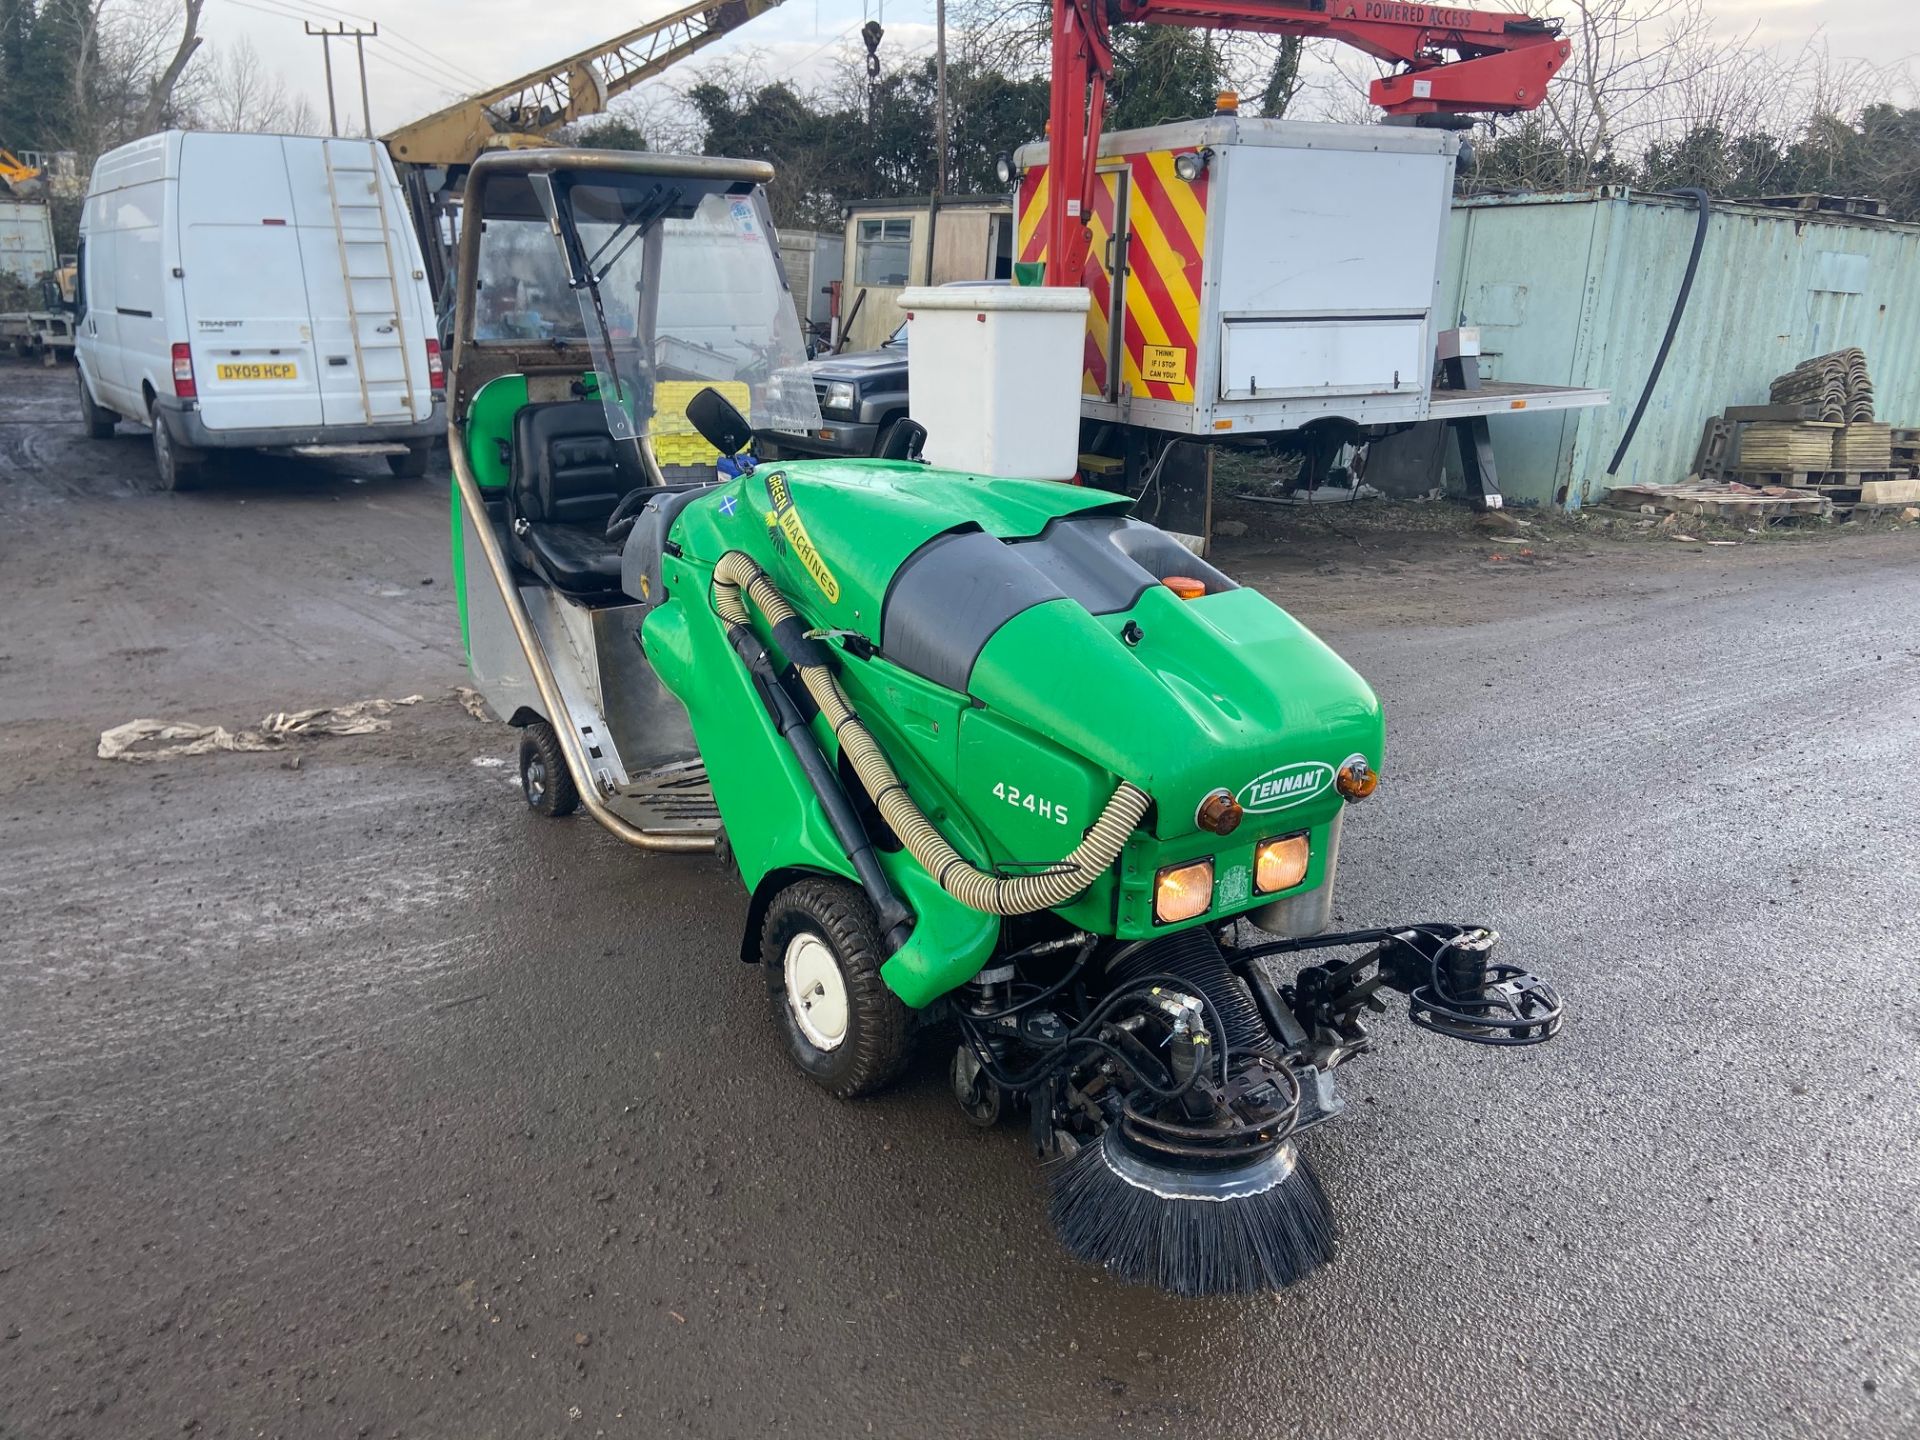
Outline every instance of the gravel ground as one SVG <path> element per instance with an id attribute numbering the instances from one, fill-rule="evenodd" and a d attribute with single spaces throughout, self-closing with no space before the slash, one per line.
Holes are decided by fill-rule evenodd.
<path id="1" fill-rule="evenodd" d="M 70 371 L 0 363 L 0 909 L 0 1436 L 1183 1435 L 1913 1435 L 1920 1432 L 1920 863 L 1911 780 L 1920 721 L 1920 580 L 1912 531 L 1763 546 L 1624 545 L 1555 524 L 1515 547 L 1460 521 L 1256 516 L 1219 558 L 1316 626 L 1372 680 L 1389 709 L 1388 784 L 1350 818 L 1341 876 L 1344 919 L 1486 918 L 1569 998 L 1573 1018 L 1554 1045 L 1515 1054 L 1469 1049 L 1381 1019 L 1379 1053 L 1345 1070 L 1350 1112 L 1305 1142 L 1347 1226 L 1342 1258 L 1292 1294 L 1190 1304 L 1110 1285 L 1057 1250 L 1017 1134 L 974 1131 L 944 1092 L 944 1055 L 928 1054 L 893 1093 L 836 1106 L 790 1070 L 768 1021 L 763 985 L 735 956 L 745 897 L 712 861 L 636 855 L 584 820 L 540 822 L 509 786 L 512 733 L 463 712 L 443 481 L 399 482 L 380 469 L 245 460 L 197 494 L 154 494 L 144 435 L 79 439 Z M 222 754 L 141 766 L 94 759 L 98 731 L 136 716 L 244 726 L 270 710 L 420 693 L 385 734 L 309 741 L 291 756 Z"/>

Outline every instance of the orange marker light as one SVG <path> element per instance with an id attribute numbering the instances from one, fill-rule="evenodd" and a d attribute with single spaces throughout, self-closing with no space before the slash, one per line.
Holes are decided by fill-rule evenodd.
<path id="1" fill-rule="evenodd" d="M 1336 773 L 1336 790 L 1349 801 L 1356 801 L 1370 796 L 1377 788 L 1380 778 L 1379 773 L 1371 768 L 1364 756 L 1354 755 L 1344 762 Z"/>
<path id="2" fill-rule="evenodd" d="M 1231 833 L 1240 824 L 1244 813 L 1243 808 L 1228 790 L 1221 788 L 1210 792 L 1197 807 L 1195 820 L 1198 828 L 1223 836 Z"/>
<path id="3" fill-rule="evenodd" d="M 1185 601 L 1203 597 L 1207 592 L 1206 582 L 1193 577 L 1178 575 L 1163 576 L 1162 583 Z"/>

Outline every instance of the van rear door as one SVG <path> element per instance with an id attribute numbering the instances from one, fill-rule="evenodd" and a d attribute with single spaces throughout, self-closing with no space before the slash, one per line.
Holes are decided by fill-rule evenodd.
<path id="1" fill-rule="evenodd" d="M 323 362 L 320 380 L 323 415 L 328 425 L 407 424 L 428 418 L 432 411 L 425 342 L 429 334 L 422 271 L 405 204 L 383 145 L 363 140 L 290 138 L 286 143 L 315 336 Z"/>
<path id="2" fill-rule="evenodd" d="M 321 424 L 320 377 L 295 211 L 280 137 L 190 133 L 181 139 L 178 219 L 187 320 L 201 413 L 209 430 L 310 427 Z"/>

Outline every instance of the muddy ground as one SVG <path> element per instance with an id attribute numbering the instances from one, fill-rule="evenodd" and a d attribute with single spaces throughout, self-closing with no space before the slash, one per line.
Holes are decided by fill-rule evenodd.
<path id="1" fill-rule="evenodd" d="M 787 1066 L 757 976 L 735 959 L 745 897 L 712 861 L 638 856 L 583 820 L 540 822 L 509 785 L 512 733 L 463 712 L 443 477 L 407 483 L 373 468 L 249 460 L 195 494 L 154 493 L 144 434 L 79 438 L 68 370 L 0 364 L 0 1436 L 1097 1435 L 1912 1435 L 1920 1428 L 1920 850 L 1913 797 L 1920 723 L 1920 538 L 1911 530 L 1714 547 L 1560 521 L 1495 536 L 1442 506 L 1303 516 L 1237 503 L 1218 559 L 1311 622 L 1369 676 L 1389 708 L 1388 784 L 1351 818 L 1341 873 L 1345 919 L 1485 917 L 1570 1000 L 1566 1034 L 1536 1052 L 1474 1051 L 1381 1019 L 1379 1052 L 1342 1072 L 1351 1110 L 1305 1143 L 1347 1226 L 1342 1258 L 1292 1294 L 1195 1305 L 1113 1286 L 1058 1252 L 1018 1136 L 968 1126 L 930 1053 L 893 1094 L 853 1107 L 828 1102 Z M 99 730 L 137 716 L 243 726 L 276 709 L 419 693 L 388 733 L 141 766 L 93 758 Z"/>

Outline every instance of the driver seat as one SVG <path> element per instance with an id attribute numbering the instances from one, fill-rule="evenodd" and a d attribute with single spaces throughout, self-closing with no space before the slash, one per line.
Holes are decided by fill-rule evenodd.
<path id="1" fill-rule="evenodd" d="M 649 486 L 632 444 L 612 438 L 601 403 L 592 399 L 522 406 L 513 426 L 510 547 L 517 562 L 546 578 L 555 588 L 572 595 L 595 595 L 619 589 L 621 544 L 604 537 L 607 519 L 624 494 Z"/>

